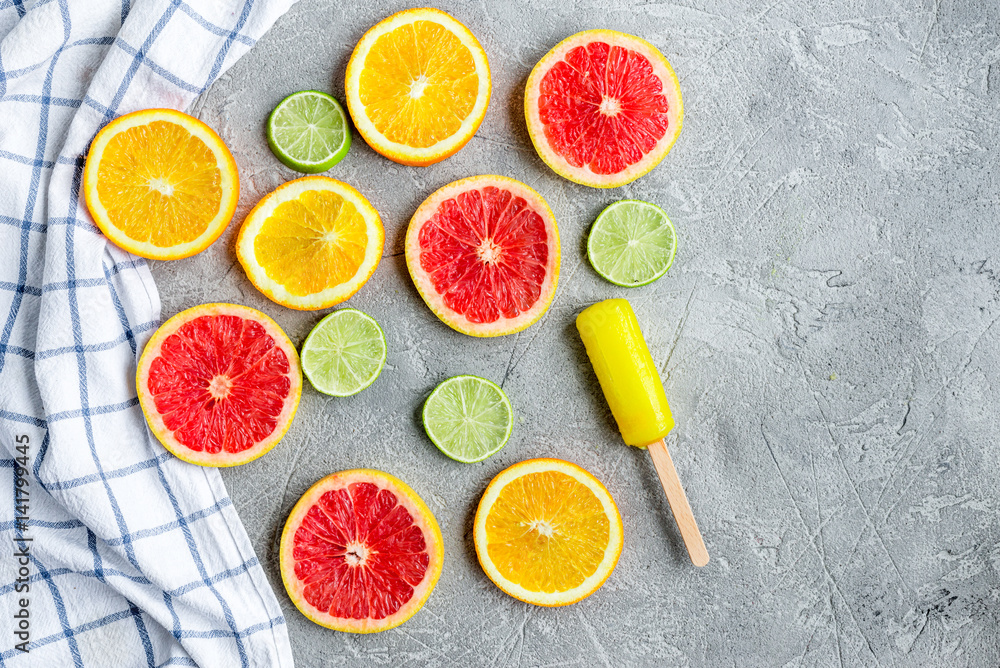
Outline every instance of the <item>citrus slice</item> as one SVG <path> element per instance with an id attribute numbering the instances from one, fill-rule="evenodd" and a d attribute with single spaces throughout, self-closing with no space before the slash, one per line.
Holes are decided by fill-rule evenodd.
<path id="1" fill-rule="evenodd" d="M 574 603 L 590 595 L 604 583 L 617 563 L 623 544 L 623 526 L 619 512 L 610 494 L 597 478 L 577 465 L 559 459 L 532 459 L 514 465 L 498 474 L 486 489 L 477 510 L 474 523 L 474 543 L 480 563 L 487 575 L 501 590 L 522 601 L 543 606 L 559 606 Z"/>
<path id="2" fill-rule="evenodd" d="M 384 333 L 376 321 L 365 313 L 351 308 L 336 310 L 324 318 L 312 329 L 302 346 L 301 360 L 304 373 L 317 390 L 329 395 L 342 397 L 351 396 L 370 386 L 380 374 L 386 361 L 387 351 Z"/>
<path id="3" fill-rule="evenodd" d="M 277 105 L 268 118 L 266 131 L 268 144 L 275 156 L 284 164 L 294 170 L 305 173 L 316 173 L 326 171 L 335 165 L 347 155 L 351 144 L 351 135 L 344 110 L 332 96 L 319 91 L 308 90 L 294 93 L 288 96 Z"/>
<path id="4" fill-rule="evenodd" d="M 647 173 L 666 156 L 681 131 L 683 111 L 679 82 L 669 63 L 655 47 L 640 38 L 611 30 L 587 30 L 563 40 L 538 62 L 529 76 L 525 92 L 525 113 L 529 134 L 539 155 L 555 172 L 574 182 L 593 187 L 608 188 L 624 185 Z"/>
<path id="5" fill-rule="evenodd" d="M 91 144 L 83 173 L 83 193 L 88 210 L 98 227 L 116 245 L 138 256 L 161 260 L 187 257 L 202 251 L 218 238 L 233 216 L 239 196 L 239 178 L 236 164 L 229 150 L 217 134 L 200 120 L 171 109 L 147 109 L 115 118 L 99 132 Z"/>
<path id="6" fill-rule="evenodd" d="M 461 149 L 476 132 L 485 115 L 491 92 L 491 79 L 486 54 L 472 33 L 461 23 L 445 12 L 431 8 L 415 8 L 396 13 L 375 25 L 359 41 L 348 63 L 345 80 L 347 105 L 355 125 L 365 140 L 375 151 L 392 160 L 407 165 L 425 166 L 441 161 Z"/>
<path id="7" fill-rule="evenodd" d="M 608 281 L 623 287 L 636 287 L 649 284 L 663 276 L 671 266 L 675 256 L 677 246 L 675 229 L 663 209 L 653 204 L 637 200 L 621 200 L 610 205 L 601 212 L 591 229 L 587 244 L 588 258 L 595 271 Z"/>
<path id="8" fill-rule="evenodd" d="M 423 606 L 440 577 L 443 559 L 443 541 L 437 522 L 420 497 L 402 481 L 381 471 L 358 469 L 332 474 L 313 485 L 294 506 L 285 525 L 280 542 L 280 570 L 287 593 L 298 609 L 313 622 L 335 630 L 358 633 L 371 633 L 387 630 L 405 622 Z"/>
<path id="9" fill-rule="evenodd" d="M 360 193 L 348 184 L 323 176 L 308 176 L 285 183 L 267 195 L 253 208 L 244 221 L 236 243 L 237 256 L 252 283 L 273 301 L 293 309 L 314 310 L 329 307 L 346 300 L 358 291 L 375 271 L 383 250 L 384 230 L 378 213 Z"/>
<path id="10" fill-rule="evenodd" d="M 416 211 L 407 230 L 405 248 L 407 267 L 421 296 L 434 313 L 446 324 L 460 332 L 480 337 L 504 335 L 523 330 L 539 319 L 551 304 L 557 286 L 560 258 L 559 234 L 554 216 L 546 203 L 537 192 L 521 182 L 501 176 L 486 175 L 463 179 L 444 186 L 425 200 Z"/>
<path id="11" fill-rule="evenodd" d="M 139 401 L 151 430 L 168 450 L 184 461 L 205 466 L 233 466 L 251 461 L 265 454 L 279 442 L 291 424 L 300 398 L 302 382 L 298 356 L 291 342 L 275 322 L 259 311 L 240 305 L 216 303 L 192 307 L 172 317 L 157 330 L 146 345 L 138 364 L 136 381 Z"/>
<path id="12" fill-rule="evenodd" d="M 502 449 L 509 439 L 513 425 L 513 412 L 508 398 L 500 387 L 487 379 L 469 375 L 460 375 L 448 379 L 439 384 L 425 402 L 422 414 L 423 425 L 428 437 L 443 454 L 457 461 L 469 463 L 482 461 Z"/>

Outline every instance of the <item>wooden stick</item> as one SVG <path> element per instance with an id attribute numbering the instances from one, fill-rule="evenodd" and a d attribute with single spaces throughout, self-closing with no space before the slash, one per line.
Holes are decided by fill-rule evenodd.
<path id="1" fill-rule="evenodd" d="M 701 534 L 699 530 L 684 490 L 680 482 L 675 468 L 663 439 L 647 446 L 684 542 L 692 562 L 696 567 L 704 567 L 709 561 L 709 556 Z"/>

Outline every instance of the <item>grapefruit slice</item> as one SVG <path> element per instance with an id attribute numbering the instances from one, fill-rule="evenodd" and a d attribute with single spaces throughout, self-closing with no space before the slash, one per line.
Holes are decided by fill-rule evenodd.
<path id="1" fill-rule="evenodd" d="M 285 525 L 280 542 L 280 571 L 289 597 L 305 616 L 316 623 L 335 630 L 359 633 L 372 633 L 387 630 L 405 622 L 423 606 L 440 577 L 443 559 L 443 541 L 437 522 L 420 497 L 402 481 L 384 472 L 367 469 L 355 469 L 332 474 L 313 485 L 295 505 Z"/>
<path id="2" fill-rule="evenodd" d="M 205 466 L 234 466 L 254 460 L 267 452 L 279 442 L 290 425 L 300 399 L 302 379 L 298 356 L 292 343 L 276 323 L 261 312 L 240 305 L 216 303 L 193 307 L 172 317 L 157 330 L 147 344 L 138 364 L 137 385 L 139 401 L 151 430 L 168 450 L 184 461 Z"/>
<path id="3" fill-rule="evenodd" d="M 543 198 L 530 187 L 518 181 L 501 176 L 483 175 L 456 181 L 436 191 L 420 205 L 409 224 L 405 244 L 406 264 L 419 293 L 430 308 L 445 324 L 462 333 L 483 337 L 505 335 L 523 330 L 539 319 L 551 304 L 557 285 L 560 260 L 559 234 L 554 216 Z"/>
<path id="4" fill-rule="evenodd" d="M 683 118 L 683 104 L 678 80 L 668 61 L 653 45 L 637 37 L 610 30 L 590 30 L 575 34 L 559 43 L 536 64 L 529 77 L 525 93 L 525 114 L 530 137 L 541 159 L 560 175 L 579 184 L 602 188 L 617 187 L 633 181 L 651 170 L 666 156 L 680 132 Z"/>

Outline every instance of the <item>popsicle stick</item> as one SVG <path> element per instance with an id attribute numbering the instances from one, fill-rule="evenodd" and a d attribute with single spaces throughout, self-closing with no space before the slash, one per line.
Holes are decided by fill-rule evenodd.
<path id="1" fill-rule="evenodd" d="M 691 560 L 696 567 L 704 567 L 709 561 L 708 552 L 671 458 L 663 439 L 647 446 L 665 493 Z"/>

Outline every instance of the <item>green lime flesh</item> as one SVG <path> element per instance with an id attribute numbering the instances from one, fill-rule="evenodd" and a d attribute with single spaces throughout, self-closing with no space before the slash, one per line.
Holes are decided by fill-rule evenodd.
<path id="1" fill-rule="evenodd" d="M 675 257 L 677 244 L 675 229 L 664 211 L 654 204 L 637 200 L 621 200 L 610 205 L 598 216 L 589 234 L 587 245 L 588 258 L 595 271 L 608 281 L 623 287 L 637 287 L 649 284 L 663 276 L 670 267 Z"/>
<path id="2" fill-rule="evenodd" d="M 429 438 L 442 453 L 458 462 L 469 463 L 482 461 L 502 449 L 510 437 L 513 425 L 513 414 L 510 402 L 501 388 L 491 381 L 471 375 L 461 375 L 449 379 L 438 385 L 425 402 L 422 415 L 424 428 Z"/>
<path id="3" fill-rule="evenodd" d="M 316 390 L 329 395 L 343 397 L 354 395 L 371 385 L 380 374 L 386 361 L 387 351 L 384 333 L 375 320 L 363 312 L 345 307 L 326 316 L 313 328 L 303 344 L 301 354 L 301 365 L 304 373 Z"/>
<path id="4" fill-rule="evenodd" d="M 350 151 L 351 137 L 346 114 L 341 106 L 331 95 L 318 91 L 308 90 L 293 93 L 280 102 L 268 118 L 266 130 L 268 143 L 272 151 L 280 161 L 290 168 L 303 173 L 317 173 L 325 171 L 337 164 Z"/>

